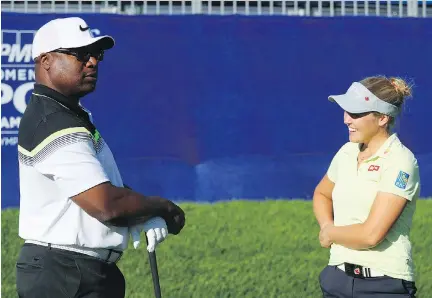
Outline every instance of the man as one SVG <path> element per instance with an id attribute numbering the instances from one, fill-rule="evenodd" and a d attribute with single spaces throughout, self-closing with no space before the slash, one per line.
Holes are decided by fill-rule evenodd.
<path id="1" fill-rule="evenodd" d="M 152 251 L 170 233 L 176 235 L 181 231 L 185 223 L 184 211 L 171 201 L 158 197 L 146 197 L 125 187 L 110 149 L 80 103 L 81 98 L 95 90 L 98 73 L 98 64 L 103 60 L 104 51 L 114 47 L 114 39 L 109 36 L 93 37 L 88 26 L 84 20 L 74 17 L 53 20 L 41 27 L 35 35 L 33 43 L 32 56 L 35 62 L 36 83 L 33 94 L 20 123 L 19 139 L 20 201 L 19 236 L 26 240 L 21 250 L 16 266 L 17 273 L 16 282 L 19 297 L 50 297 L 54 298 L 71 297 L 125 297 L 125 279 L 116 264 L 128 244 L 130 232 L 145 230 L 149 239 L 148 251 Z"/>

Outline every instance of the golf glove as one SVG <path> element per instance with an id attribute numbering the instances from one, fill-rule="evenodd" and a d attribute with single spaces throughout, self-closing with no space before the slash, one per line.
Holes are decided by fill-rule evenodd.
<path id="1" fill-rule="evenodd" d="M 130 229 L 134 247 L 136 250 L 140 243 L 140 235 L 143 230 L 145 231 L 148 242 L 147 250 L 150 252 L 153 252 L 158 244 L 164 241 L 168 234 L 168 229 L 166 223 L 164 219 L 160 217 L 154 217 L 144 223 L 133 226 Z"/>

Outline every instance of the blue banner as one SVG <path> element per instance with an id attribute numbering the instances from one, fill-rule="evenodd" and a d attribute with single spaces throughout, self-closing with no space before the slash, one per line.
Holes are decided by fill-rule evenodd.
<path id="1" fill-rule="evenodd" d="M 101 65 L 97 90 L 82 100 L 83 105 L 92 111 L 96 125 L 114 153 L 125 182 L 144 194 L 159 195 L 178 201 L 212 201 L 235 199 L 294 198 L 311 199 L 314 188 L 324 174 L 335 152 L 348 140 L 347 129 L 343 122 L 343 111 L 326 99 L 329 94 L 344 93 L 352 81 L 379 74 L 414 79 L 414 98 L 408 101 L 397 127 L 400 138 L 416 155 L 419 161 L 422 181 L 422 197 L 432 195 L 432 167 L 432 145 L 429 116 L 432 106 L 430 82 L 432 75 L 432 60 L 428 58 L 432 50 L 432 21 L 428 19 L 347 18 L 307 18 L 276 16 L 131 16 L 82 14 L 95 35 L 110 34 L 116 39 L 116 46 L 107 52 Z M 68 15 L 50 14 L 25 14 L 2 13 L 2 116 L 2 208 L 19 205 L 17 146 L 17 131 L 34 83 L 34 72 L 31 60 L 31 42 L 35 30 L 51 19 Z"/>

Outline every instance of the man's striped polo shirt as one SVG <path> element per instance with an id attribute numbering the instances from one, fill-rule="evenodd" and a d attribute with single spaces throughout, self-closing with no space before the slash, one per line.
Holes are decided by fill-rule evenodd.
<path id="1" fill-rule="evenodd" d="M 20 203 L 19 236 L 26 240 L 32 240 L 61 245 L 75 245 L 93 248 L 110 248 L 125 249 L 128 239 L 128 229 L 109 226 L 103 224 L 89 215 L 70 199 L 72 197 L 104 182 L 109 181 L 116 186 L 123 186 L 122 179 L 111 151 L 92 122 L 88 114 L 78 102 L 69 99 L 58 92 L 46 86 L 36 83 L 33 93 L 20 123 L 18 147 L 20 182 Z"/>

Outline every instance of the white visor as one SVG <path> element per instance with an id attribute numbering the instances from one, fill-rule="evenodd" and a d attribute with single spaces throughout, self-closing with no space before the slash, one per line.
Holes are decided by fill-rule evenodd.
<path id="1" fill-rule="evenodd" d="M 360 83 L 354 82 L 350 87 L 345 94 L 339 95 L 332 95 L 328 97 L 329 100 L 335 102 L 344 110 L 350 113 L 356 114 L 370 112 L 378 112 L 390 116 L 395 117 L 399 114 L 400 110 L 399 108 L 380 99 L 371 92 L 364 86 Z"/>

